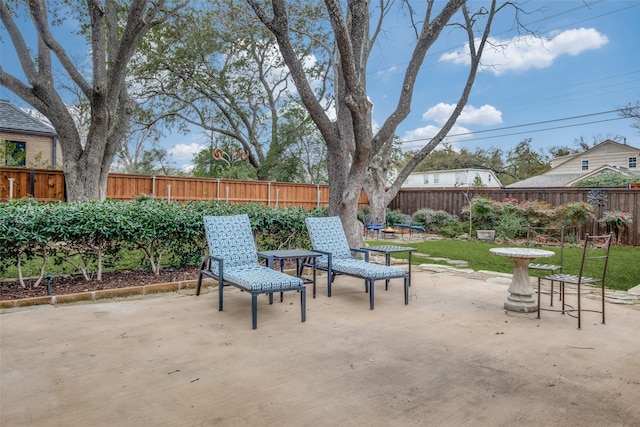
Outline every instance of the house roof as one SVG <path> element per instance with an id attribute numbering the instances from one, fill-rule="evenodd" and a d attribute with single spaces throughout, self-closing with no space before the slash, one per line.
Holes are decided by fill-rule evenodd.
<path id="1" fill-rule="evenodd" d="M 527 188 L 550 187 L 564 187 L 569 183 L 584 177 L 584 174 L 578 173 L 567 173 L 563 174 L 543 174 L 519 181 L 506 186 L 506 188 Z"/>
<path id="2" fill-rule="evenodd" d="M 622 144 L 611 140 L 607 140 L 581 153 L 577 153 L 552 159 L 554 165 L 552 169 L 540 175 L 519 181 L 506 186 L 506 188 L 528 188 L 551 187 L 564 187 L 569 186 L 578 181 L 601 173 L 607 171 L 635 176 L 640 175 L 640 171 L 636 171 L 617 165 L 611 164 L 607 164 L 586 173 L 583 172 L 579 173 L 574 172 L 568 173 L 555 173 L 559 166 L 579 156 L 583 156 L 587 155 L 593 151 L 600 149 L 605 145 L 614 145 L 634 153 L 639 152 L 638 148 L 626 144 Z"/>
<path id="3" fill-rule="evenodd" d="M 580 153 L 576 153 L 568 155 L 555 158 L 551 160 L 554 165 L 554 169 L 559 166 L 569 161 L 578 156 L 585 156 L 592 152 L 601 148 L 606 145 L 614 145 L 620 148 L 622 148 L 634 153 L 638 153 L 639 149 L 630 145 L 624 144 L 609 139 L 590 148 L 585 151 Z"/>
<path id="4" fill-rule="evenodd" d="M 57 134 L 54 129 L 16 107 L 11 104 L 8 100 L 0 99 L 0 131 L 8 133 L 27 134 L 49 136 L 56 136 Z"/>
<path id="5" fill-rule="evenodd" d="M 567 183 L 566 185 L 572 185 L 577 182 L 603 173 L 615 173 L 622 174 L 628 176 L 640 176 L 640 171 L 636 171 L 623 167 L 611 164 L 607 164 L 600 167 L 594 170 L 587 174 L 582 175 L 578 178 L 574 180 Z"/>
<path id="6" fill-rule="evenodd" d="M 474 172 L 478 171 L 489 172 L 494 172 L 490 169 L 482 168 L 461 168 L 457 169 L 441 169 L 437 170 L 419 171 L 414 171 L 409 174 L 415 175 L 429 173 L 433 173 L 454 172 L 465 172 L 474 171 Z"/>

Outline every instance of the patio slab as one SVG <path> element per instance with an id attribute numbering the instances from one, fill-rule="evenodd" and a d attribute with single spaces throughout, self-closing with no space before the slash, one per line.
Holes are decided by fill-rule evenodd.
<path id="1" fill-rule="evenodd" d="M 371 312 L 362 281 L 346 277 L 337 277 L 332 297 L 327 299 L 325 282 L 320 278 L 317 299 L 307 299 L 307 321 L 301 324 L 298 294 L 285 293 L 285 301 L 268 306 L 266 297 L 260 299 L 257 331 L 251 329 L 250 297 L 234 288 L 225 289 L 225 312 L 217 312 L 217 291 L 197 297 L 175 293 L 133 298 L 120 301 L 26 307 L 4 310 L 0 316 L 0 426 L 90 425 L 94 426 L 240 426 L 273 425 L 283 426 L 540 425 L 630 426 L 640 424 L 640 310 L 633 306 L 607 303 L 607 325 L 601 325 L 597 313 L 584 313 L 582 330 L 577 330 L 577 319 L 546 311 L 538 321 L 533 313 L 510 313 L 501 308 L 507 295 L 507 284 L 416 270 L 412 281 L 410 303 L 404 306 L 402 286 L 393 281 L 387 292 L 380 282 L 376 288 L 376 309 Z M 584 305 L 596 307 L 599 301 L 585 300 Z"/>

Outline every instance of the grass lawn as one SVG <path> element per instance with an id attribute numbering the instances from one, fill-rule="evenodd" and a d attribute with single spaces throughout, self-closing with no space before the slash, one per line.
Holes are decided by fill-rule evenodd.
<path id="1" fill-rule="evenodd" d="M 509 273 L 513 273 L 513 262 L 508 258 L 491 254 L 488 249 L 495 247 L 505 247 L 514 245 L 501 245 L 476 241 L 456 240 L 443 239 L 413 243 L 394 242 L 395 245 L 415 247 L 418 253 L 427 254 L 431 257 L 439 257 L 466 261 L 470 264 L 467 268 L 475 270 L 485 270 Z M 609 261 L 605 282 L 606 288 L 621 290 L 627 290 L 640 284 L 640 248 L 621 246 L 611 246 Z M 563 272 L 578 275 L 582 253 L 582 247 L 564 247 L 564 265 Z M 425 260 L 415 255 L 412 259 L 413 264 L 429 263 L 449 265 L 444 261 Z M 558 248 L 543 248 L 557 252 L 555 257 L 540 259 L 539 262 L 548 263 L 557 263 Z M 389 244 L 389 241 L 367 241 L 370 245 L 383 244 Z M 407 259 L 407 254 L 399 253 L 392 256 Z M 532 275 L 540 273 L 531 273 Z"/>

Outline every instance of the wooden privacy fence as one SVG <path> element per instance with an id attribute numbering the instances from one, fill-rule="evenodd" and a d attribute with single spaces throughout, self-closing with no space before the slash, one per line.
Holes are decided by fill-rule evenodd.
<path id="1" fill-rule="evenodd" d="M 182 201 L 215 199 L 232 203 L 246 203 L 253 202 L 275 207 L 299 206 L 308 209 L 328 206 L 329 190 L 327 185 L 185 177 L 109 174 L 107 188 L 107 199 L 131 200 L 142 195 L 150 195 L 163 199 Z M 589 188 L 557 188 L 503 189 L 474 189 L 469 191 L 458 189 L 431 190 L 417 189 L 401 190 L 388 207 L 411 214 L 422 208 L 441 210 L 460 216 L 469 199 L 482 195 L 497 201 L 512 198 L 522 201 L 543 201 L 555 207 L 569 202 L 588 201 Z M 61 170 L 10 168 L 0 168 L 0 201 L 31 196 L 41 201 L 65 201 L 64 175 Z M 605 188 L 600 190 L 606 195 L 606 202 L 596 210 L 596 217 L 600 218 L 603 212 L 619 210 L 633 214 L 633 225 L 621 241 L 634 246 L 640 246 L 640 189 Z M 582 232 L 597 234 L 607 232 L 595 221 L 590 221 Z M 363 191 L 359 201 L 360 207 L 369 203 Z"/>
<path id="2" fill-rule="evenodd" d="M 555 207 L 572 202 L 589 202 L 588 197 L 592 188 L 563 187 L 561 188 L 529 188 L 507 189 L 474 189 L 470 191 L 454 189 L 434 190 L 413 189 L 401 190 L 388 207 L 392 209 L 398 209 L 408 214 L 412 214 L 422 208 L 445 211 L 451 214 L 461 216 L 463 208 L 469 204 L 469 200 L 477 196 L 485 196 L 496 201 L 502 201 L 507 198 L 512 198 L 521 201 L 538 201 L 545 202 Z M 605 211 L 619 211 L 631 213 L 633 217 L 633 224 L 621 238 L 621 242 L 635 246 L 640 246 L 640 189 L 636 188 L 627 189 L 621 188 L 598 188 L 599 193 L 603 196 L 603 206 L 597 206 L 595 211 L 596 219 L 600 219 Z M 606 233 L 606 229 L 600 226 L 597 220 L 588 222 L 581 232 L 592 234 Z"/>
<path id="3" fill-rule="evenodd" d="M 107 190 L 107 199 L 130 200 L 143 195 L 148 195 L 163 199 L 180 201 L 195 200 L 220 200 L 232 203 L 246 203 L 253 202 L 275 207 L 299 206 L 307 209 L 329 206 L 329 189 L 327 185 L 205 178 L 119 174 L 114 173 L 108 175 Z M 0 168 L 0 200 L 16 199 L 31 196 L 41 201 L 65 201 L 64 180 L 64 173 L 59 170 L 12 168 Z M 358 205 L 367 205 L 368 201 L 363 191 Z"/>

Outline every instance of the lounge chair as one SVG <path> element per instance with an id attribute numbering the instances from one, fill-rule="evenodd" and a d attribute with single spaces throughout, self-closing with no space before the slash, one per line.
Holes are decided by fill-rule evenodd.
<path id="1" fill-rule="evenodd" d="M 219 280 L 219 311 L 223 311 L 223 287 L 228 284 L 250 293 L 252 297 L 252 328 L 257 329 L 257 297 L 261 294 L 269 294 L 269 304 L 273 304 L 273 292 L 296 291 L 300 292 L 302 322 L 306 321 L 306 289 L 301 279 L 272 269 L 259 264 L 257 252 L 249 219 L 247 215 L 234 215 L 230 216 L 204 216 L 204 222 L 205 232 L 211 254 L 203 257 L 198 279 L 196 295 L 200 294 L 203 275 Z"/>
<path id="2" fill-rule="evenodd" d="M 348 243 L 339 217 L 310 217 L 305 220 L 310 237 L 313 251 L 323 254 L 316 262 L 316 268 L 327 272 L 328 297 L 331 297 L 331 288 L 333 279 L 336 274 L 347 275 L 365 279 L 365 291 L 369 291 L 370 309 L 374 310 L 374 281 L 402 278 L 404 282 L 404 302 L 408 304 L 409 273 L 402 268 L 376 264 L 368 262 L 369 252 L 364 249 L 349 248 Z M 352 253 L 361 253 L 365 260 L 352 257 Z"/>

